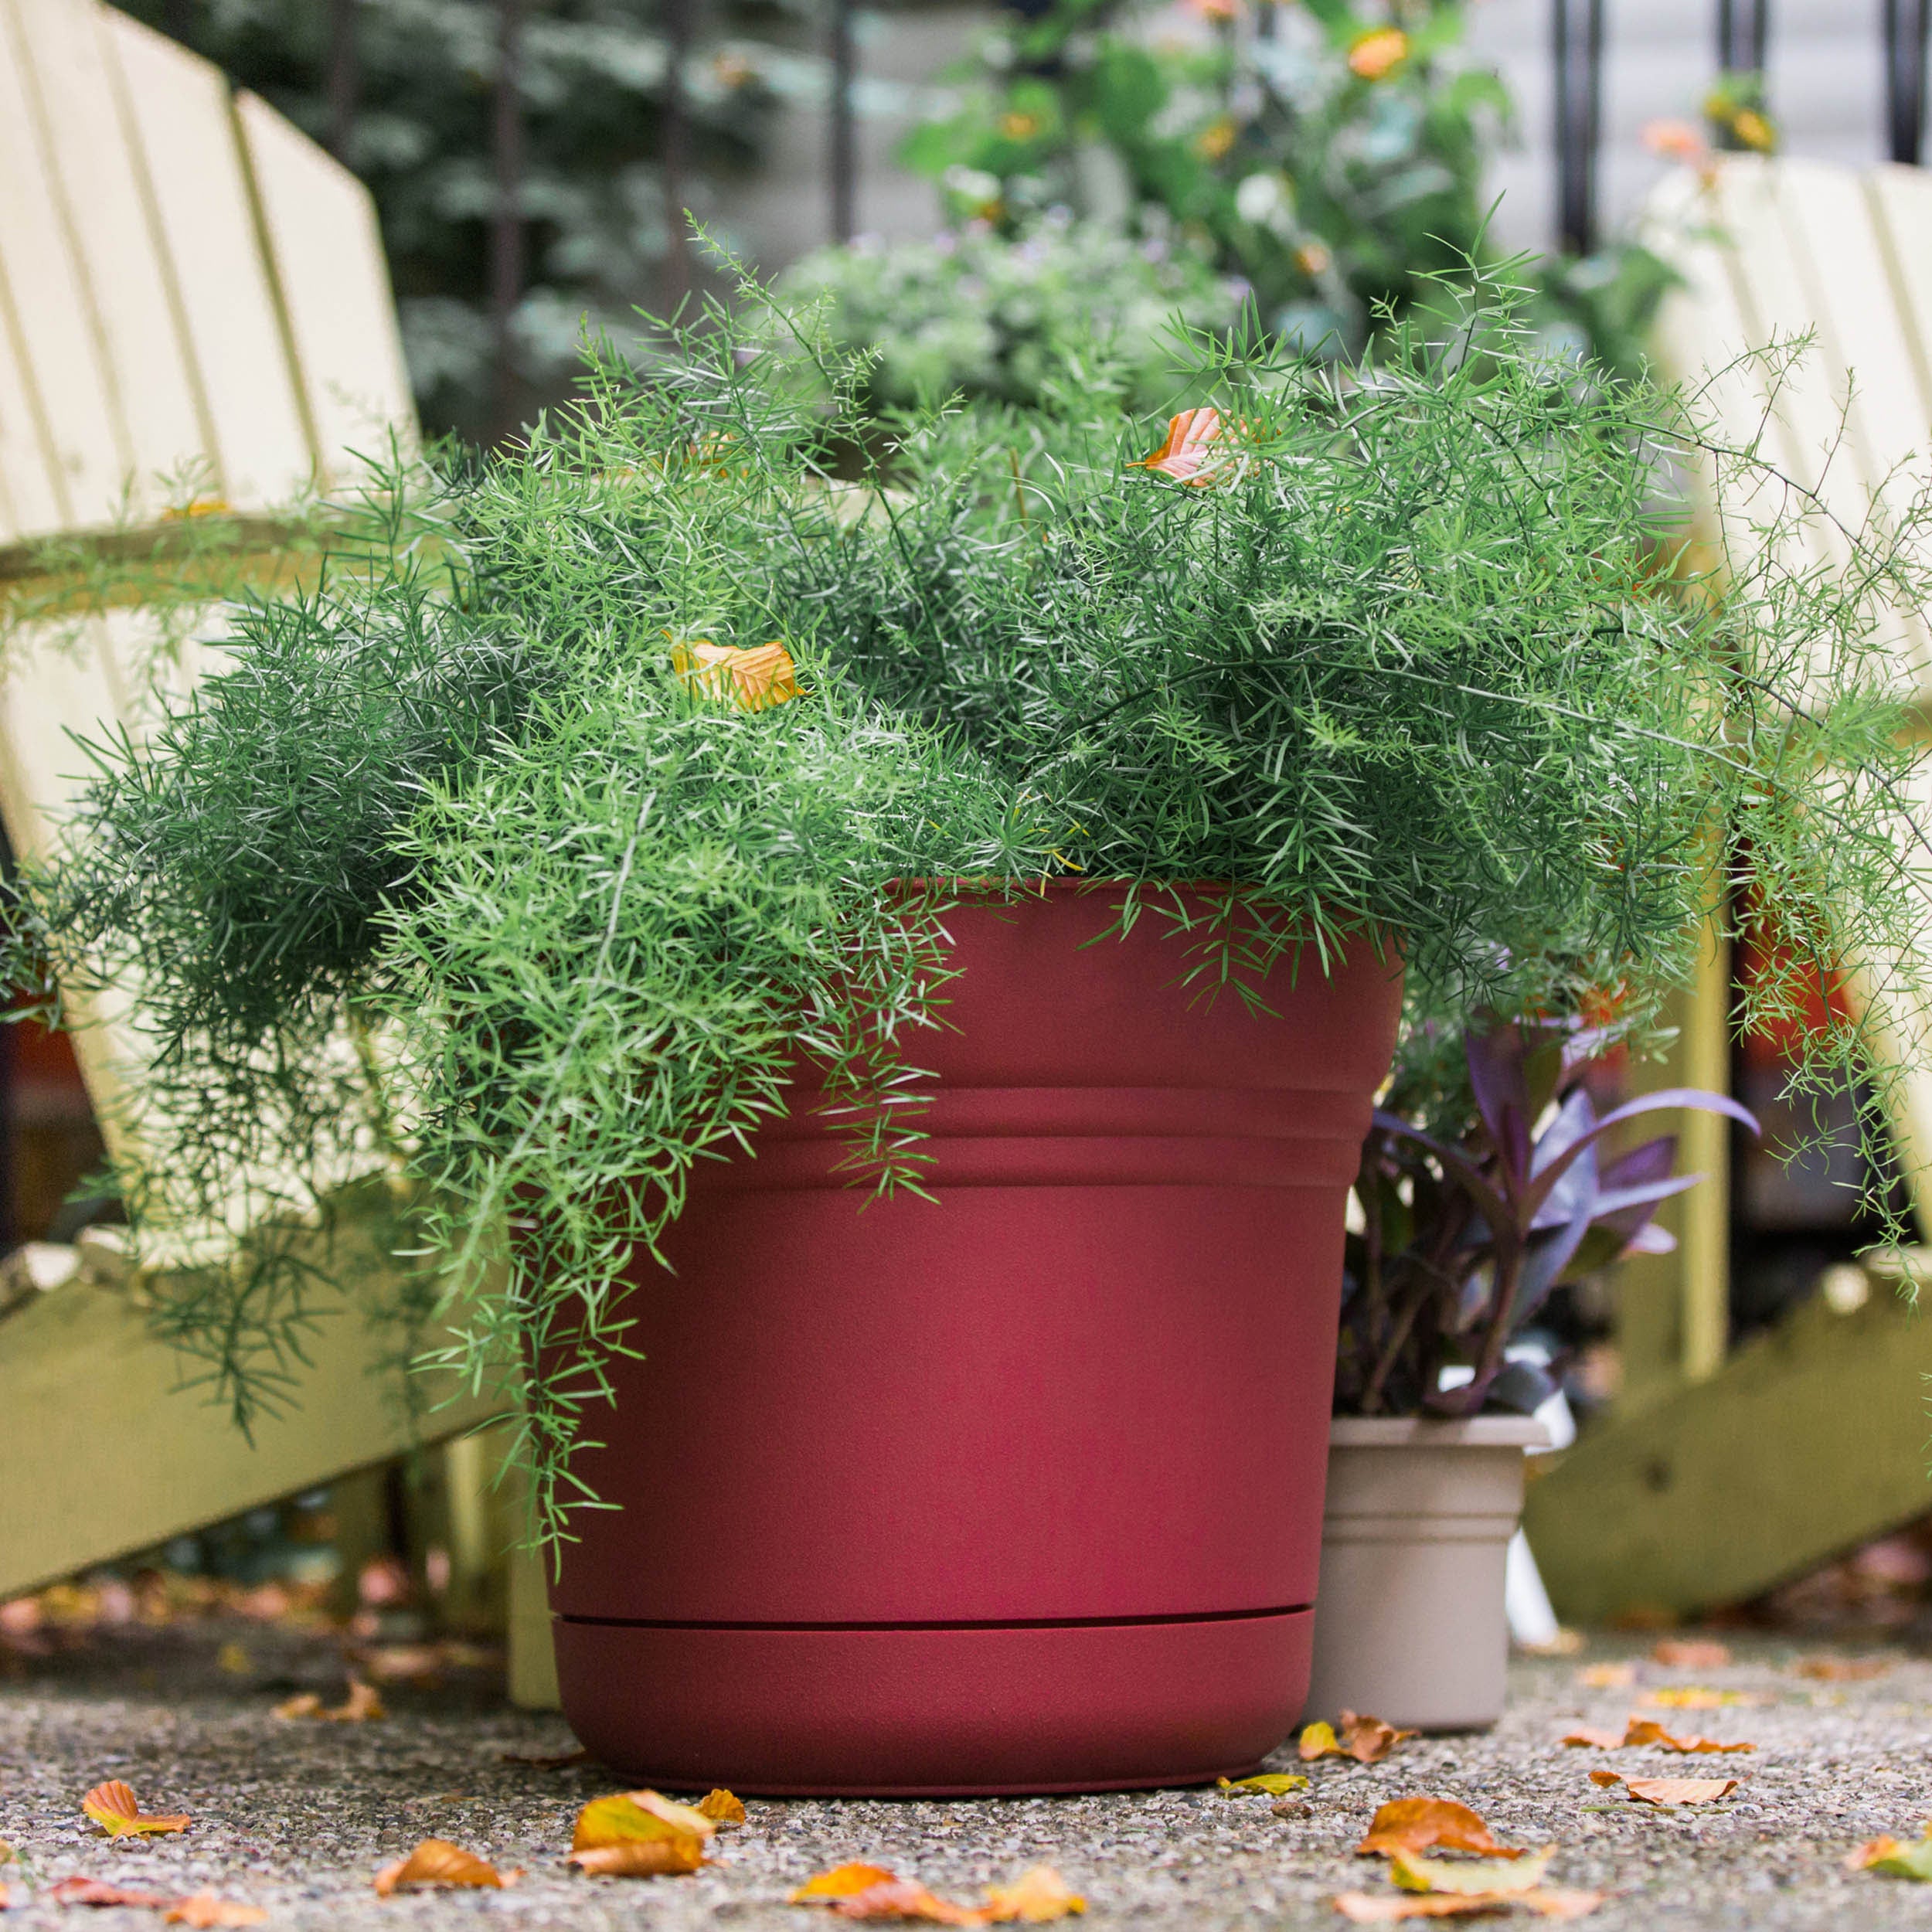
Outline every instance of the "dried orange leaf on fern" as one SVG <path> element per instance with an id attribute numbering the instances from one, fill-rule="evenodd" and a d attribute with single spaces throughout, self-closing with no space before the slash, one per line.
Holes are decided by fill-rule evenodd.
<path id="1" fill-rule="evenodd" d="M 83 1811 L 112 1836 L 181 1832 L 189 1828 L 192 1819 L 186 1815 L 143 1815 L 134 1792 L 124 1781 L 107 1781 L 88 1791 L 81 1801 Z"/>
<path id="2" fill-rule="evenodd" d="M 876 1886 L 898 1883 L 896 1874 L 889 1869 L 866 1862 L 846 1862 L 814 1876 L 789 1895 L 791 1903 L 826 1901 L 858 1895 Z"/>
<path id="3" fill-rule="evenodd" d="M 1437 1848 L 1495 1858 L 1519 1859 L 1526 1854 L 1497 1842 L 1480 1815 L 1457 1801 L 1423 1797 L 1393 1801 L 1380 1806 L 1372 1818 L 1368 1834 L 1356 1849 L 1356 1855 L 1391 1857 L 1399 1853 L 1413 1855 Z"/>
<path id="4" fill-rule="evenodd" d="M 1207 481 L 1211 472 L 1226 461 L 1227 452 L 1223 443 L 1226 427 L 1217 409 L 1205 406 L 1185 410 L 1172 418 L 1163 443 L 1151 455 L 1130 463 L 1128 468 L 1141 468 L 1184 483 L 1198 485 Z"/>
<path id="5" fill-rule="evenodd" d="M 691 1835 L 682 1833 L 656 1839 L 634 1838 L 574 1851 L 567 1855 L 570 1861 L 591 1876 L 621 1877 L 679 1876 L 696 1871 L 704 1862 L 702 1842 Z"/>
<path id="6" fill-rule="evenodd" d="M 1536 1853 L 1522 1853 L 1512 1859 L 1454 1861 L 1428 1858 L 1402 1851 L 1395 1852 L 1390 1857 L 1390 1877 L 1403 1891 L 1492 1897 L 1522 1893 L 1537 1889 L 1556 1851 L 1551 1846 Z"/>
<path id="7" fill-rule="evenodd" d="M 896 1879 L 830 1902 L 832 1911 L 848 1919 L 866 1920 L 896 1920 L 966 1926 L 980 1925 L 985 1922 L 981 1912 L 940 1899 L 923 1886 L 915 1882 Z"/>
<path id="8" fill-rule="evenodd" d="M 430 1838 L 422 1842 L 408 1856 L 384 1868 L 375 1876 L 374 1889 L 384 1897 L 400 1889 L 432 1887 L 461 1887 L 497 1889 L 515 1883 L 522 1875 L 520 1871 L 501 1872 L 487 1861 L 448 1841 Z"/>
<path id="9" fill-rule="evenodd" d="M 725 1829 L 746 1823 L 747 1811 L 742 1801 L 728 1790 L 714 1787 L 695 1808 L 713 1822 L 716 1828 Z"/>
<path id="10" fill-rule="evenodd" d="M 1304 1774 L 1276 1772 L 1259 1774 L 1237 1780 L 1230 1780 L 1223 1776 L 1218 1780 L 1219 1790 L 1228 1796 L 1253 1793 L 1278 1797 L 1309 1787 L 1310 1781 Z"/>
<path id="11" fill-rule="evenodd" d="M 783 644 L 775 640 L 752 649 L 715 644 L 707 640 L 674 641 L 671 649 L 673 668 L 686 688 L 697 696 L 754 711 L 767 709 L 800 696 L 795 664 Z"/>
<path id="12" fill-rule="evenodd" d="M 262 1907 L 220 1898 L 211 1892 L 206 1891 L 179 1900 L 163 1914 L 164 1923 L 181 1924 L 196 1928 L 226 1928 L 250 1927 L 266 1923 L 269 1915 Z"/>
<path id="13" fill-rule="evenodd" d="M 1087 1903 L 1083 1896 L 1073 1892 L 1055 1869 L 1044 1865 L 1031 1867 L 1010 1886 L 989 1885 L 986 1887 L 987 1906 L 978 1916 L 983 1922 L 1039 1923 L 1085 1913 Z"/>

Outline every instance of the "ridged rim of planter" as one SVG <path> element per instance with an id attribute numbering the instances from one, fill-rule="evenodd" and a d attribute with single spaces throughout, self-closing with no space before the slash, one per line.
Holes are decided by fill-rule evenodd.
<path id="1" fill-rule="evenodd" d="M 1330 1420 L 1331 1447 L 1454 1447 L 1529 1448 L 1551 1446 L 1551 1438 L 1544 1425 L 1531 1417 L 1481 1416 L 1472 1418 L 1335 1417 Z"/>

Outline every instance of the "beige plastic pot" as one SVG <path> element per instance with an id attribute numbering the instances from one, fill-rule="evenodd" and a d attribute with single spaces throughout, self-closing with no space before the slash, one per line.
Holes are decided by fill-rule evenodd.
<path id="1" fill-rule="evenodd" d="M 1333 1719 L 1343 1709 L 1376 1716 L 1403 1727 L 1443 1732 L 1485 1728 L 1497 1721 L 1504 1706 L 1508 1639 L 1505 1590 L 1507 1549 L 1522 1512 L 1526 1449 L 1548 1443 L 1543 1425 L 1526 1417 L 1460 1420 L 1336 1417 L 1332 1423 L 1308 1719 Z"/>

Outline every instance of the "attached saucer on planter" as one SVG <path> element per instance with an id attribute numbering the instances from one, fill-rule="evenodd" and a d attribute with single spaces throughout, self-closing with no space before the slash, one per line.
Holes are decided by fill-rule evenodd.
<path id="1" fill-rule="evenodd" d="M 791 1116 L 760 1133 L 755 1158 L 702 1165 L 665 1247 L 676 1273 L 638 1272 L 636 1362 L 613 1362 L 615 1410 L 596 1415 L 576 1471 L 621 1511 L 582 1513 L 552 1596 L 565 1713 L 597 1756 L 658 1784 L 780 1793 L 983 1793 L 1179 1784 L 1250 1769 L 1293 1727 L 1307 1688 L 1347 1190 L 1396 1037 L 1400 974 L 1365 944 L 1328 979 L 1311 954 L 1267 983 L 1273 1015 L 1182 985 L 1187 957 L 1151 900 L 1129 937 L 1091 944 L 1114 922 L 1119 891 L 1056 883 L 1019 901 L 966 904 L 946 917 L 963 976 L 947 987 L 947 1027 L 913 1043 L 910 1057 L 932 1070 L 930 1201 L 849 1186 L 842 1144 L 801 1090 Z"/>
<path id="2" fill-rule="evenodd" d="M 1372 1714 L 1405 1728 L 1448 1732 L 1488 1728 L 1504 1709 L 1509 1635 L 1505 1597 L 1506 1552 L 1522 1510 L 1526 1450 L 1548 1442 L 1543 1426 L 1531 1418 L 1502 1416 L 1467 1420 L 1338 1417 L 1333 1419 L 1308 1716 L 1332 1719 L 1342 1709 Z"/>

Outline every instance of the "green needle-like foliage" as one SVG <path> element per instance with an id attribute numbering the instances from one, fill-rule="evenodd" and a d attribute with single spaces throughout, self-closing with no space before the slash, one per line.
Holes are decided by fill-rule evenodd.
<path id="1" fill-rule="evenodd" d="M 1411 1018 L 1587 1010 L 1641 1036 L 1693 965 L 1703 922 L 1770 927 L 1778 968 L 1751 990 L 1752 1016 L 1798 1011 L 1809 978 L 1861 968 L 1869 1003 L 1814 1043 L 1812 1070 L 1898 1078 L 1874 1043 L 1923 991 L 1915 943 L 1924 876 L 1895 614 L 1926 602 L 1922 504 L 1832 539 L 1838 566 L 1791 562 L 1823 514 L 1747 451 L 1723 451 L 1679 401 L 1589 382 L 1536 352 L 1501 289 L 1452 343 L 1398 330 L 1374 362 L 1338 374 L 1250 342 L 1198 347 L 1176 388 L 1218 398 L 1219 433 L 1192 481 L 1142 462 L 1162 434 L 1071 376 L 1033 413 L 961 407 L 876 425 L 860 407 L 866 372 L 749 289 L 637 372 L 595 355 L 580 407 L 489 461 L 389 480 L 392 503 L 318 590 L 228 608 L 226 669 L 172 706 L 146 744 L 94 747 L 101 772 L 63 857 L 22 877 L 12 978 L 43 993 L 137 984 L 158 1054 L 127 1195 L 156 1255 L 205 1223 L 251 1227 L 227 1261 L 157 1276 L 157 1320 L 245 1410 L 287 1366 L 332 1284 L 294 1230 L 384 1167 L 410 1206 L 404 1317 L 447 1321 L 470 1374 L 519 1373 L 546 1536 L 566 1535 L 570 1456 L 625 1340 L 626 1270 L 677 1215 L 696 1162 L 740 1153 L 810 1059 L 849 1110 L 855 1185 L 918 1185 L 920 1036 L 943 1015 L 947 895 L 1067 872 L 1140 884 L 1125 915 L 1186 923 L 1166 883 L 1232 881 L 1263 919 L 1177 932 L 1176 979 L 1259 1001 L 1275 960 L 1315 972 L 1342 947 L 1395 945 L 1406 961 Z M 675 646 L 778 639 L 798 665 L 798 696 L 748 709 L 681 674 Z M 1694 568 L 1661 488 L 1684 460 L 1765 512 L 1724 522 L 1733 548 Z"/>

